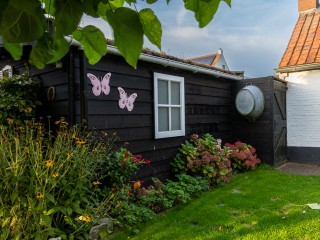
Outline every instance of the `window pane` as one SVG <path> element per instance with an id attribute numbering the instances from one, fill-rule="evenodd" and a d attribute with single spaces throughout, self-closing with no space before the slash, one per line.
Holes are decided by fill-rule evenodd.
<path id="1" fill-rule="evenodd" d="M 171 129 L 174 130 L 181 130 L 181 123 L 180 108 L 171 108 Z"/>
<path id="2" fill-rule="evenodd" d="M 169 131 L 169 108 L 161 107 L 159 107 L 158 116 L 159 132 L 168 131 Z"/>
<path id="3" fill-rule="evenodd" d="M 176 82 L 171 82 L 171 104 L 174 105 L 180 105 L 180 83 Z"/>
<path id="4" fill-rule="evenodd" d="M 159 80 L 158 83 L 158 104 L 169 104 L 168 99 L 168 81 Z"/>

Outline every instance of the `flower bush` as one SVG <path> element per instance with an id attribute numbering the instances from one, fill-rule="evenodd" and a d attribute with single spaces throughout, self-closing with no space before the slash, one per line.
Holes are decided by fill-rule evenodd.
<path id="1" fill-rule="evenodd" d="M 38 99 L 39 92 L 40 88 L 40 82 L 23 75 L 14 75 L 11 77 L 5 77 L 1 80 L 0 85 L 0 124 L 4 124 L 4 125 L 16 123 L 22 123 L 26 120 L 31 120 L 35 115 L 35 109 L 42 104 Z"/>
<path id="2" fill-rule="evenodd" d="M 261 161 L 257 157 L 256 153 L 256 149 L 250 145 L 245 143 L 240 142 L 242 141 L 238 141 L 233 144 L 227 143 L 224 146 L 230 149 L 229 152 L 228 157 L 232 163 L 232 168 L 236 171 L 241 172 L 247 170 L 251 170 L 255 168 Z"/>
<path id="3" fill-rule="evenodd" d="M 137 179 L 136 174 L 140 167 L 144 165 L 150 165 L 151 161 L 147 159 L 143 159 L 141 155 L 134 155 L 130 152 L 124 147 L 122 147 L 112 155 L 110 155 L 105 163 L 105 167 L 107 170 L 107 175 L 105 180 L 109 183 L 109 186 L 116 188 L 120 188 L 125 185 L 129 183 L 131 179 Z M 138 180 L 136 183 L 137 184 L 141 183 Z"/>
<path id="4" fill-rule="evenodd" d="M 228 182 L 231 176 L 232 171 L 231 167 L 231 163 L 228 159 L 226 155 L 226 149 L 221 148 L 218 141 L 210 134 L 206 134 L 200 137 L 194 133 L 191 137 L 190 141 L 186 141 L 181 147 L 172 164 L 174 172 L 179 173 L 184 173 L 195 176 L 201 176 L 205 178 L 209 181 L 211 185 L 214 185 Z"/>

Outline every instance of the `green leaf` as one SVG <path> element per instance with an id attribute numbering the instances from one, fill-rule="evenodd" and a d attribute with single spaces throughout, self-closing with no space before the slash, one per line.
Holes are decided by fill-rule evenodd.
<path id="1" fill-rule="evenodd" d="M 56 34 L 58 38 L 71 34 L 78 26 L 84 11 L 82 2 L 79 0 L 55 0 L 55 5 L 56 9 L 55 20 Z"/>
<path id="2" fill-rule="evenodd" d="M 80 30 L 75 30 L 77 31 L 73 32 L 73 36 L 76 40 L 80 42 L 84 48 L 85 55 L 86 55 L 88 59 L 90 64 L 94 64 L 98 62 L 101 58 L 101 57 L 105 55 L 107 51 L 107 42 L 103 33 L 97 28 L 93 26 L 90 25 Z"/>
<path id="3" fill-rule="evenodd" d="M 50 33 L 44 33 L 44 34 L 37 42 L 35 46 L 32 50 L 29 58 L 29 62 L 34 65 L 39 69 L 43 69 L 46 65 L 47 64 L 55 62 L 59 60 L 68 53 L 69 48 L 69 44 L 64 38 L 56 39 L 52 37 Z"/>
<path id="4" fill-rule="evenodd" d="M 125 0 L 109 0 L 109 2 L 111 6 L 112 9 L 114 10 L 118 8 L 123 7 Z"/>
<path id="5" fill-rule="evenodd" d="M 148 0 L 146 1 L 148 4 L 152 4 L 158 1 L 156 0 Z"/>
<path id="6" fill-rule="evenodd" d="M 8 239 L 10 232 L 10 228 L 2 228 L 1 231 L 0 239 Z"/>
<path id="7" fill-rule="evenodd" d="M 43 0 L 43 2 L 45 5 L 45 11 L 46 13 L 51 15 L 54 16 L 55 14 L 56 9 L 55 8 L 55 0 Z"/>
<path id="8" fill-rule="evenodd" d="M 68 207 L 66 208 L 67 214 L 67 215 L 71 216 L 73 212 L 72 208 Z"/>
<path id="9" fill-rule="evenodd" d="M 3 13 L 7 6 L 8 6 L 9 0 L 1 0 L 0 3 L 0 24 L 1 26 L 2 16 L 3 18 Z"/>
<path id="10" fill-rule="evenodd" d="M 54 213 L 55 211 L 55 209 L 53 208 L 48 211 L 43 214 L 47 215 L 50 215 Z"/>
<path id="11" fill-rule="evenodd" d="M 19 60 L 21 57 L 23 53 L 22 44 L 20 43 L 8 43 L 5 38 L 3 38 L 4 46 L 5 49 L 10 53 L 14 60 Z"/>
<path id="12" fill-rule="evenodd" d="M 72 218 L 68 216 L 64 216 L 64 218 L 65 222 L 76 229 L 77 227 L 74 223 Z M 69 238 L 70 240 L 70 235 Z"/>
<path id="13" fill-rule="evenodd" d="M 2 218 L 2 223 L 1 227 L 4 228 L 5 226 L 10 224 L 11 218 L 12 217 L 7 217 L 7 218 L 3 220 Z"/>
<path id="14" fill-rule="evenodd" d="M 46 24 L 45 17 L 42 10 L 40 1 L 36 0 L 23 1 L 19 0 L 10 0 L 9 4 L 6 9 L 3 13 L 0 29 L 2 35 L 8 42 L 13 43 L 30 42 L 38 39 L 42 36 L 45 29 Z"/>
<path id="15" fill-rule="evenodd" d="M 224 0 L 222 1 L 226 2 L 229 7 L 231 7 L 231 4 L 232 0 Z"/>
<path id="16" fill-rule="evenodd" d="M 93 17 L 99 17 L 99 14 L 97 14 L 98 6 L 100 2 L 100 0 L 87 0 L 83 2 L 84 6 L 84 12 L 89 15 Z"/>
<path id="17" fill-rule="evenodd" d="M 52 56 L 53 54 L 53 58 L 51 58 L 48 62 L 47 60 L 47 64 L 56 62 L 60 60 L 62 58 L 68 53 L 70 44 L 63 38 L 59 38 L 59 39 L 54 38 L 54 42 L 51 51 Z"/>
<path id="18" fill-rule="evenodd" d="M 46 194 L 45 197 L 50 201 L 53 203 L 55 203 L 55 201 L 54 196 L 50 194 Z"/>
<path id="19" fill-rule="evenodd" d="M 140 21 L 143 27 L 144 33 L 147 36 L 151 43 L 155 44 L 160 50 L 161 48 L 162 29 L 161 24 L 157 17 L 152 10 L 148 8 L 149 9 L 144 9 L 139 12 Z"/>
<path id="20" fill-rule="evenodd" d="M 131 5 L 131 3 L 136 3 L 136 0 L 126 0 L 127 3 Z"/>
<path id="21" fill-rule="evenodd" d="M 122 7 L 117 9 L 113 13 L 110 9 L 106 13 L 107 20 L 113 29 L 114 35 L 114 42 L 119 51 L 121 52 L 128 64 L 136 68 L 138 59 L 142 50 L 143 42 L 143 28 L 140 21 L 138 13 L 133 10 L 129 8 Z"/>
<path id="22" fill-rule="evenodd" d="M 46 226 L 50 226 L 52 222 L 52 218 L 48 215 L 44 215 L 43 214 L 42 219 Z"/>
<path id="23" fill-rule="evenodd" d="M 213 18 L 216 12 L 217 11 L 221 0 L 183 0 L 185 4 L 185 8 L 189 10 L 194 12 L 196 20 L 199 22 L 199 27 L 202 28 L 209 24 L 210 22 Z"/>
<path id="24" fill-rule="evenodd" d="M 37 68 L 42 69 L 46 66 L 46 62 L 50 60 L 53 56 L 50 53 L 50 48 L 51 50 L 53 44 L 53 40 L 52 36 L 48 33 L 45 33 L 37 42 L 34 48 L 33 47 L 29 58 L 29 62 L 37 67 Z"/>

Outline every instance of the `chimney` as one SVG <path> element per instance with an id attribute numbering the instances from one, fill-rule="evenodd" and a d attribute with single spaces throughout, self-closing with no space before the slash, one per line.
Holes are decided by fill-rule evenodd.
<path id="1" fill-rule="evenodd" d="M 298 9 L 299 13 L 302 12 L 315 9 L 318 7 L 319 7 L 319 0 L 299 0 L 298 5 Z"/>

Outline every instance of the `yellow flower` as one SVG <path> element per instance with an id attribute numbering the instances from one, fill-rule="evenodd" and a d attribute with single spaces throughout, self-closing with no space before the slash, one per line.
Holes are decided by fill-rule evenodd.
<path id="1" fill-rule="evenodd" d="M 81 145 L 87 143 L 84 141 L 78 140 L 76 143 Z"/>
<path id="2" fill-rule="evenodd" d="M 52 160 L 46 160 L 46 167 L 52 167 L 54 163 L 54 161 Z"/>
<path id="3" fill-rule="evenodd" d="M 62 119 L 60 120 L 55 121 L 55 124 L 58 125 L 59 124 L 64 125 L 68 125 L 68 122 L 67 122 Z"/>
<path id="4" fill-rule="evenodd" d="M 75 219 L 86 222 L 90 222 L 91 220 L 90 216 L 86 214 L 82 215 Z"/>
<path id="5" fill-rule="evenodd" d="M 58 173 L 54 173 L 51 175 L 55 178 L 59 176 L 59 174 Z"/>
<path id="6" fill-rule="evenodd" d="M 7 123 L 11 125 L 14 123 L 14 120 L 10 118 L 7 118 Z"/>
<path id="7" fill-rule="evenodd" d="M 141 184 L 141 182 L 140 181 L 136 181 L 136 183 L 135 181 L 133 185 L 135 189 L 136 189 L 140 188 Z"/>
<path id="8" fill-rule="evenodd" d="M 96 182 L 95 180 L 92 184 L 96 186 L 97 185 L 103 184 L 101 182 L 97 180 Z"/>
<path id="9" fill-rule="evenodd" d="M 32 108 L 29 107 L 24 110 L 26 113 L 31 113 L 32 112 Z"/>
<path id="10" fill-rule="evenodd" d="M 67 153 L 67 159 L 71 159 L 69 158 L 73 157 L 74 153 L 73 155 L 73 152 L 69 153 Z"/>
<path id="11" fill-rule="evenodd" d="M 36 196 L 36 199 L 42 199 L 44 196 L 42 194 L 38 193 Z"/>

